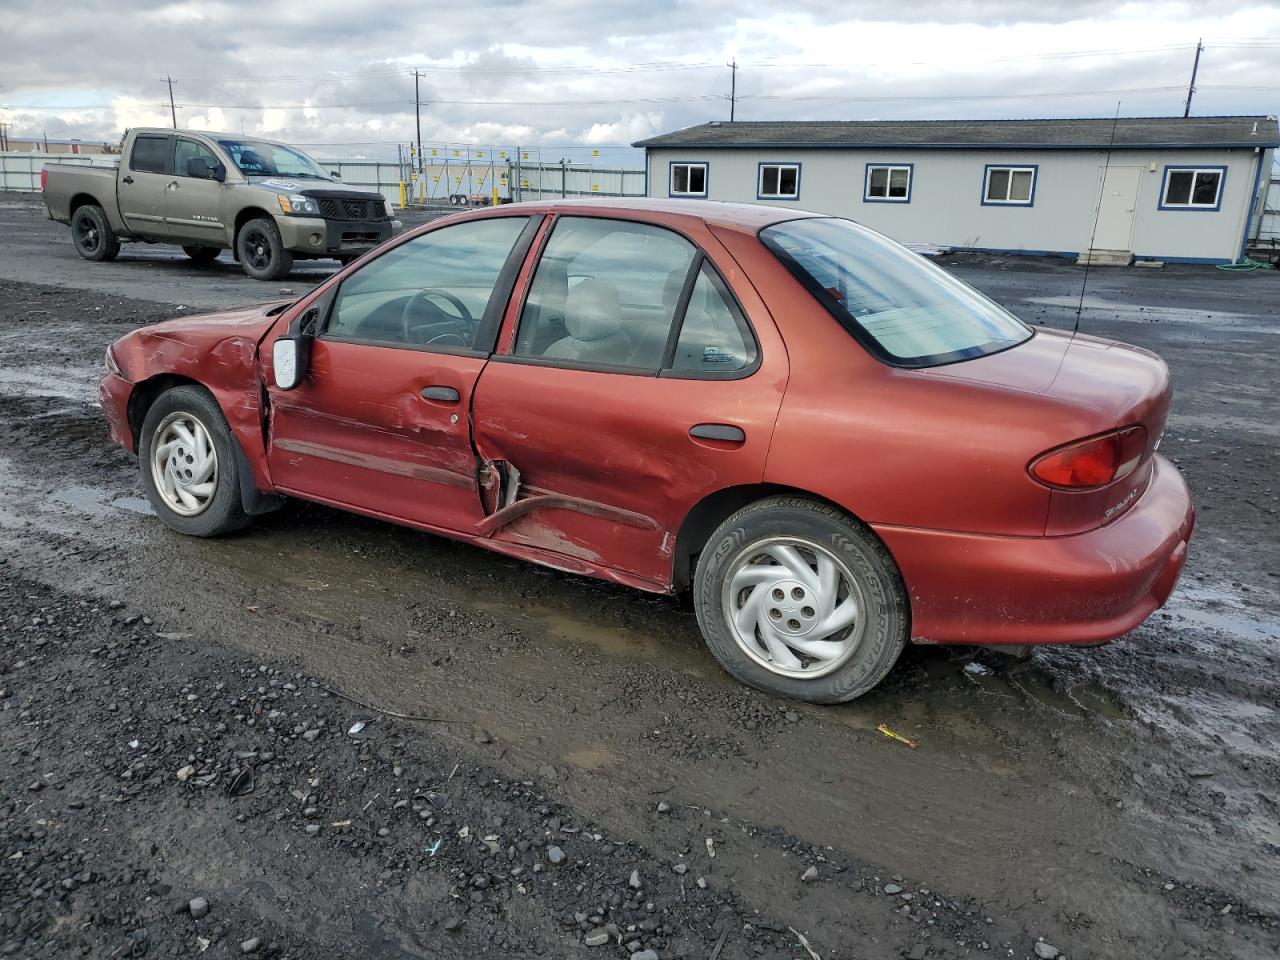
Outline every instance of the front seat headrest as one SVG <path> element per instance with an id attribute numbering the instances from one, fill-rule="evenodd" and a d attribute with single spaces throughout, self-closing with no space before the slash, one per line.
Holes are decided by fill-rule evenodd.
<path id="1" fill-rule="evenodd" d="M 567 295 L 564 311 L 564 322 L 568 334 L 575 339 L 588 341 L 601 339 L 619 333 L 622 326 L 622 316 L 619 295 L 616 287 L 607 281 L 590 277 L 573 287 Z"/>

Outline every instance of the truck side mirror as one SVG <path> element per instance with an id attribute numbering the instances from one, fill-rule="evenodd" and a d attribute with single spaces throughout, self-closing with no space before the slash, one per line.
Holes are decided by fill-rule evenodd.
<path id="1" fill-rule="evenodd" d="M 186 165 L 186 175 L 191 178 L 213 180 L 221 182 L 225 179 L 225 168 L 220 164 L 210 164 L 205 158 L 189 158 Z"/>

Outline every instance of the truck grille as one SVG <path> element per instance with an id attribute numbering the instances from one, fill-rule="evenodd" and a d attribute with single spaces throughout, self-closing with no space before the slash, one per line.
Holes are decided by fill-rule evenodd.
<path id="1" fill-rule="evenodd" d="M 322 216 L 326 219 L 345 221 L 380 220 L 386 218 L 382 202 L 374 200 L 323 197 L 316 197 Z"/>

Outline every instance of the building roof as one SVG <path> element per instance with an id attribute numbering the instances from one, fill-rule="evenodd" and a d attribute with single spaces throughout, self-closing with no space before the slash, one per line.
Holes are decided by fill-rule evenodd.
<path id="1" fill-rule="evenodd" d="M 971 148 L 1048 149 L 1231 148 L 1280 147 L 1280 127 L 1275 116 L 1227 116 L 1223 117 L 1036 119 L 1029 120 L 781 121 L 712 122 L 635 142 L 632 146 L 650 148 L 846 148 L 851 147 L 953 149 Z"/>

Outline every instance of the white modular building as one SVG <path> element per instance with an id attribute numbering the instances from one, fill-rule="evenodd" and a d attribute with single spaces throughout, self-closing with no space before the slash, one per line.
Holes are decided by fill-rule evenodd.
<path id="1" fill-rule="evenodd" d="M 646 156 L 647 196 L 772 203 L 853 219 L 903 242 L 934 244 L 972 251 L 1077 257 L 1092 251 L 1095 258 L 1126 263 L 1134 259 L 1217 264 L 1239 260 L 1261 217 L 1280 130 L 1275 116 L 1067 119 L 976 121 L 808 121 L 712 122 L 640 141 Z"/>

